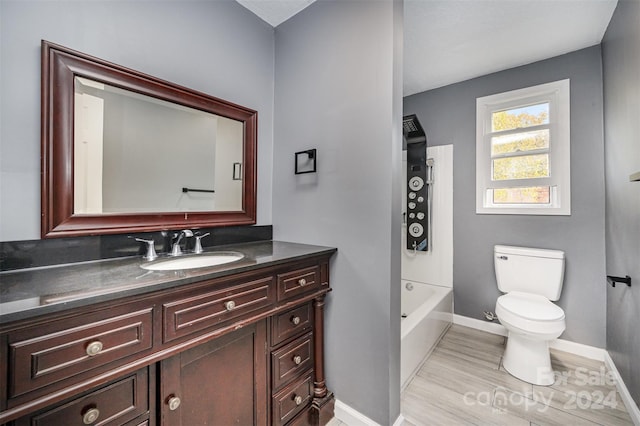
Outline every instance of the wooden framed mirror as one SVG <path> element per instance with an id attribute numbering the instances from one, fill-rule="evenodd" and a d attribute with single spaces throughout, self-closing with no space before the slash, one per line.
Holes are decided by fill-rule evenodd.
<path id="1" fill-rule="evenodd" d="M 42 40 L 41 139 L 42 143 L 41 236 L 45 238 L 256 224 L 256 186 L 257 112 L 253 110 Z"/>

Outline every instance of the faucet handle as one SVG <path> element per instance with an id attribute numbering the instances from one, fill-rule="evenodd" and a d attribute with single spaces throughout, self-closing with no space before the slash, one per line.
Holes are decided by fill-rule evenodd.
<path id="1" fill-rule="evenodd" d="M 208 233 L 201 235 L 195 235 L 196 243 L 195 241 L 194 253 L 199 254 L 203 252 L 203 249 L 201 243 L 201 239 L 205 237 L 210 235 L 209 231 Z"/>
<path id="2" fill-rule="evenodd" d="M 182 251 L 180 247 L 180 243 L 184 237 L 185 238 L 191 237 L 194 235 L 192 231 L 188 229 L 186 229 L 179 232 L 173 233 L 172 245 L 171 249 L 170 256 L 182 256 Z"/>
<path id="3" fill-rule="evenodd" d="M 139 242 L 143 242 L 147 244 L 147 251 L 145 255 L 143 257 L 145 260 L 150 261 L 154 260 L 158 257 L 154 246 L 155 241 L 152 239 L 147 240 L 145 239 L 139 238 L 135 238 L 135 240 Z"/>

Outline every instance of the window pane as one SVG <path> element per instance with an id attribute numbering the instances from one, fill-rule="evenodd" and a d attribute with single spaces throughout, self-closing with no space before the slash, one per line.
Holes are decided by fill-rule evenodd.
<path id="1" fill-rule="evenodd" d="M 503 158 L 499 158 L 492 160 L 492 180 L 528 179 L 533 178 L 549 177 L 549 154 L 538 154 L 536 155 L 528 155 Z"/>
<path id="2" fill-rule="evenodd" d="M 549 129 L 545 129 L 543 130 L 533 131 L 493 137 L 491 139 L 491 156 L 508 153 L 523 152 L 541 149 L 549 149 Z"/>
<path id="3" fill-rule="evenodd" d="M 536 125 L 549 124 L 549 103 L 538 104 L 495 112 L 493 112 L 491 117 L 492 121 L 492 132 L 501 131 L 519 128 L 524 128 Z"/>
<path id="4" fill-rule="evenodd" d="M 547 186 L 545 187 L 506 188 L 496 189 L 493 190 L 493 204 L 550 204 L 550 188 Z"/>

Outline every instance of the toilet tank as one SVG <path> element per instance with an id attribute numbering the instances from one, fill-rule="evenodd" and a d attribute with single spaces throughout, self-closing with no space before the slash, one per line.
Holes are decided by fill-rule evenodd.
<path id="1" fill-rule="evenodd" d="M 505 293 L 513 291 L 518 291 L 541 295 L 552 301 L 558 300 L 562 290 L 564 271 L 564 252 L 559 250 L 542 249 L 497 245 L 494 248 L 494 261 L 497 284 L 500 291 Z"/>

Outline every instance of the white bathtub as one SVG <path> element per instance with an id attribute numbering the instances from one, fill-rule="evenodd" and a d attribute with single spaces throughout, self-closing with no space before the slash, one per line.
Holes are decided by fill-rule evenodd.
<path id="1" fill-rule="evenodd" d="M 403 317 L 401 325 L 401 383 L 404 388 L 422 364 L 424 360 L 452 323 L 452 288 L 426 284 L 414 281 L 408 281 L 402 280 L 402 296 L 401 300 Z"/>

